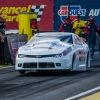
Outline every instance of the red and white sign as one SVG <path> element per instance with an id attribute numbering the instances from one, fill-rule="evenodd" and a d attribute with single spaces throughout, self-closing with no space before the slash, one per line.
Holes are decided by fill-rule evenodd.
<path id="1" fill-rule="evenodd" d="M 24 0 L 17 0 L 15 3 L 13 0 L 9 0 L 9 3 L 8 0 L 2 0 L 4 1 L 0 2 L 0 13 L 3 17 L 6 22 L 7 26 L 6 29 L 18 29 L 18 13 L 21 12 L 30 12 L 31 9 L 33 5 L 39 6 L 42 5 L 46 5 L 44 9 L 42 14 L 41 19 L 38 24 L 39 25 L 39 29 L 40 31 L 44 31 L 44 30 L 46 31 L 53 30 L 53 0 L 28 0 L 22 1 Z"/>

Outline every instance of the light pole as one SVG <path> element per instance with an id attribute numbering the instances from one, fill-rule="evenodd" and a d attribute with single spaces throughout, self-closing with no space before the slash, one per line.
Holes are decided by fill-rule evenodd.
<path id="1" fill-rule="evenodd" d="M 68 16 L 70 19 L 70 0 L 68 0 Z"/>
<path id="2" fill-rule="evenodd" d="M 68 16 L 70 19 L 70 0 L 68 0 Z M 59 0 L 59 5 L 60 3 L 60 2 L 63 0 Z"/>

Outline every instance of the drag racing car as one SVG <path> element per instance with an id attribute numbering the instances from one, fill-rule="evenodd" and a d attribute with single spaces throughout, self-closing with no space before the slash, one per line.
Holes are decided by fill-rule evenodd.
<path id="1" fill-rule="evenodd" d="M 60 32 L 45 32 L 43 33 L 38 33 L 33 36 L 25 45 L 20 47 L 16 56 L 16 60 L 15 69 L 19 71 L 19 73 L 24 74 L 26 70 L 27 71 L 31 71 L 34 70 L 38 71 L 51 70 L 62 70 L 79 71 L 86 71 L 90 66 L 90 53 L 88 45 L 82 40 L 79 36 L 72 33 Z"/>

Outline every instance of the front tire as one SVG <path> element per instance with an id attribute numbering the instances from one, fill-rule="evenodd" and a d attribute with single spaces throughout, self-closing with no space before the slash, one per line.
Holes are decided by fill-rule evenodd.
<path id="1" fill-rule="evenodd" d="M 21 74 L 25 74 L 25 71 L 23 70 L 19 70 L 20 75 Z"/>
<path id="2" fill-rule="evenodd" d="M 75 53 L 73 56 L 72 62 L 72 66 L 71 71 L 73 71 L 75 60 Z"/>

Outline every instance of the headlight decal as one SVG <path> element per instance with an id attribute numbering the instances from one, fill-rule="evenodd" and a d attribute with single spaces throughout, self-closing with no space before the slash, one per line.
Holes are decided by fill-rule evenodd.
<path id="1" fill-rule="evenodd" d="M 57 58 L 62 57 L 62 54 L 56 54 L 52 55 L 52 57 Z"/>
<path id="2" fill-rule="evenodd" d="M 18 54 L 18 58 L 24 58 L 24 55 L 22 54 Z"/>
<path id="3" fill-rule="evenodd" d="M 63 51 L 63 55 L 65 56 L 70 52 L 72 51 L 72 47 L 69 47 Z"/>

